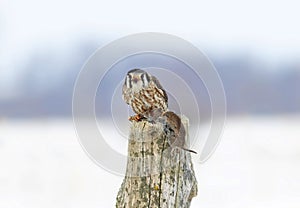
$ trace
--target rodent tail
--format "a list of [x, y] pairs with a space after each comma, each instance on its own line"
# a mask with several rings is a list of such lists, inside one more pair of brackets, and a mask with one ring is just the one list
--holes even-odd
[[184, 148], [183, 149], [192, 153], [197, 154], [197, 152], [196, 151]]

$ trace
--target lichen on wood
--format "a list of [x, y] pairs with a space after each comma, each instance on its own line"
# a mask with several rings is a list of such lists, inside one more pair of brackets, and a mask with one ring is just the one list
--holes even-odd
[[[133, 121], [131, 125], [128, 147], [128, 157], [126, 174], [118, 194], [117, 199], [116, 208], [186, 208], [190, 207], [191, 199], [197, 195], [197, 185], [190, 152], [177, 148], [172, 148], [168, 142], [168, 138], [164, 132], [162, 124], [158, 123], [150, 123], [146, 121], [137, 122]], [[186, 129], [188, 133], [188, 121], [186, 117], [182, 117], [182, 121]]]

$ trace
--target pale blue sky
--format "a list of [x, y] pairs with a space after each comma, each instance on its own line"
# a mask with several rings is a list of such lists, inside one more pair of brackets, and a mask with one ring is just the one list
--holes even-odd
[[265, 1], [253, 0], [248, 2], [231, 0], [227, 1], [218, 1], [214, 0], [206, 1], [162, 1], [155, 0], [151, 1], [130, 0], [122, 1], [90, 1], [58, 0], [46, 1], [30, 0], [24, 1], [2, 0], [0, 8], [0, 24], [1, 66], [6, 65], [15, 60], [24, 56], [30, 51], [47, 44], [67, 44], [78, 38], [98, 37], [104, 39], [108, 42], [124, 35], [137, 32], [154, 31], [171, 33], [182, 37], [192, 42], [220, 51], [225, 51], [237, 48], [247, 48], [256, 50], [265, 55], [283, 55], [296, 53], [300, 48], [300, 30], [299, 23], [300, 15], [299, 11], [300, 5], [299, 1]]
[[35, 50], [57, 48], [63, 54], [68, 47], [82, 39], [99, 39], [103, 43], [107, 43], [125, 35], [133, 33], [150, 31], [170, 33], [181, 37], [195, 44], [205, 51], [210, 49], [213, 53], [226, 54], [232, 51], [237, 51], [241, 50], [254, 52], [258, 56], [274, 61], [292, 58], [300, 54], [300, 29], [299, 25], [300, 15], [299, 11], [300, 5], [299, 1], [265, 1], [253, 0], [248, 2], [231, 0], [227, 1], [180, 1], [170, 0], [160, 1], [156, 0], [148, 1], [135, 0], [117, 1], [95, 1], [53, 0], [49, 1], [29, 0], [25, 1], [19, 0], [1, 0], [0, 5], [0, 67], [1, 87], [8, 85], [11, 79], [23, 67], [20, 67]]

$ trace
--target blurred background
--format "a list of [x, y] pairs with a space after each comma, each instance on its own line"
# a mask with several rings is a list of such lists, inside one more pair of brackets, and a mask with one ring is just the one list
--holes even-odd
[[[299, 2], [290, 0], [284, 1], [210, 1], [202, 2], [190, 1], [183, 3], [172, 1], [73, 1], [65, 0], [41, 1], [31, 0], [25, 1], [1, 0], [0, 5], [0, 196], [0, 207], [114, 207], [117, 193], [123, 178], [107, 172], [96, 165], [86, 156], [77, 139], [72, 120], [72, 96], [75, 80], [81, 68], [88, 58], [96, 49], [126, 35], [141, 32], [161, 32], [176, 35], [194, 44], [209, 57], [219, 73], [224, 85], [227, 101], [227, 123], [220, 143], [214, 155], [205, 163], [200, 165], [195, 158], [195, 169], [199, 185], [199, 193], [192, 203], [192, 207], [273, 207], [297, 208], [300, 202], [300, 92], [300, 53]], [[201, 111], [207, 111], [207, 105], [203, 105]]]

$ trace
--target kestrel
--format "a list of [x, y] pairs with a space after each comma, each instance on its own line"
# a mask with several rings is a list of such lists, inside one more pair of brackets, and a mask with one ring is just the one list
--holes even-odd
[[167, 111], [168, 107], [168, 97], [166, 92], [161, 85], [157, 78], [140, 69], [133, 69], [128, 72], [126, 76], [122, 91], [123, 99], [127, 104], [131, 106], [132, 110], [138, 115], [132, 117], [128, 120], [134, 120], [138, 121], [145, 117], [149, 121], [154, 121], [165, 112]]

